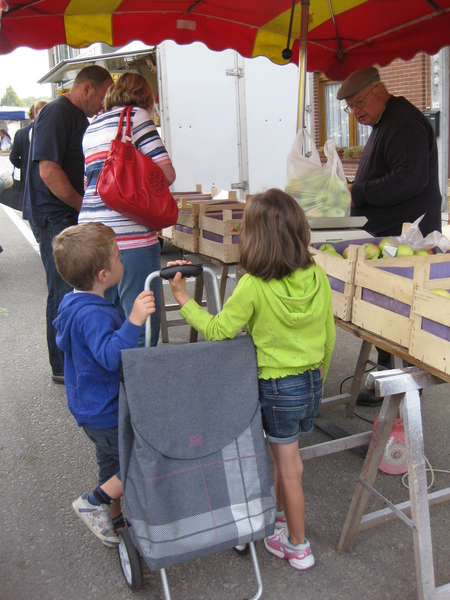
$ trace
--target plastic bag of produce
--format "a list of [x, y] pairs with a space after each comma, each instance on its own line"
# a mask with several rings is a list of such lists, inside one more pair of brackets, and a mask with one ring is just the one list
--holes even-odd
[[415, 252], [422, 250], [427, 251], [438, 249], [443, 253], [447, 253], [450, 248], [450, 240], [444, 235], [438, 231], [434, 231], [423, 237], [419, 225], [425, 214], [415, 221], [399, 236], [392, 236], [388, 238], [386, 243], [383, 248], [383, 255], [390, 257], [396, 256], [396, 250], [401, 245], [405, 245]]
[[[341, 161], [337, 153], [335, 141], [331, 139], [325, 143], [324, 150], [327, 162], [322, 166], [318, 152], [310, 135], [305, 129], [299, 129], [287, 159], [287, 173], [285, 191], [298, 201], [308, 218], [333, 217], [342, 217], [350, 215], [350, 205], [351, 199]], [[303, 156], [303, 146], [306, 138], [310, 139], [312, 148], [311, 157]]]

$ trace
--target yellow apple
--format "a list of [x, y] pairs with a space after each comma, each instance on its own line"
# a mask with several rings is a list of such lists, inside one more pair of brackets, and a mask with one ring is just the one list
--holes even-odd
[[333, 245], [325, 243], [320, 246], [319, 247], [318, 249], [324, 252], [331, 253], [335, 253], [336, 251]]
[[373, 260], [378, 258], [379, 254], [379, 249], [378, 245], [371, 243], [365, 243], [361, 245], [365, 248], [365, 256], [367, 260]]
[[342, 254], [342, 255], [344, 259], [348, 259], [349, 247], [349, 246], [345, 248]]
[[382, 254], [384, 246], [388, 241], [389, 239], [387, 236], [380, 241], [378, 245], [380, 254]]
[[396, 257], [406, 257], [414, 255], [414, 251], [408, 245], [404, 244], [400, 244], [397, 250]]
[[428, 256], [429, 254], [430, 253], [426, 250], [416, 250], [418, 251], [414, 251], [414, 255], [421, 256]]
[[450, 294], [447, 290], [438, 288], [439, 289], [432, 289], [431, 292], [442, 296], [446, 298], [450, 298]]

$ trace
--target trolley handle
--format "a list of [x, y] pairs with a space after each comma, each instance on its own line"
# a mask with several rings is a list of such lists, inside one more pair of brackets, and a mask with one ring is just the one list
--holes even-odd
[[183, 278], [188, 277], [197, 277], [203, 273], [203, 267], [200, 265], [184, 265], [182, 266], [178, 265], [176, 266], [168, 267], [161, 269], [159, 274], [161, 278], [168, 280], [174, 278], [177, 272], [181, 273]]

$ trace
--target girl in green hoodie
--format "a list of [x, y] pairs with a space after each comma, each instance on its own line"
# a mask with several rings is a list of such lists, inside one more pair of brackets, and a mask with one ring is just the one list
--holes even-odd
[[[332, 309], [331, 290], [326, 274], [320, 266], [316, 265], [309, 251], [310, 231], [303, 210], [293, 198], [279, 189], [270, 189], [250, 198], [246, 204], [239, 245], [241, 265], [246, 271], [220, 313], [214, 316], [210, 315], [186, 293], [185, 281], [179, 272], [170, 282], [174, 297], [181, 307], [180, 315], [209, 341], [233, 338], [247, 324], [247, 334], [252, 334], [257, 353], [260, 400], [262, 406], [263, 426], [274, 458], [277, 511], [275, 534], [265, 539], [266, 549], [279, 558], [286, 558], [295, 569], [304, 570], [313, 566], [315, 561], [308, 541], [305, 537], [305, 508], [302, 481], [303, 466], [298, 449], [298, 438], [311, 433], [318, 413], [336, 336]], [[166, 266], [185, 265], [187, 261], [173, 261]]]

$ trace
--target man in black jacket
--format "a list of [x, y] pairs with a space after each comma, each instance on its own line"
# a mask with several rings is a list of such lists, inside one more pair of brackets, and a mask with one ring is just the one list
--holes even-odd
[[392, 96], [381, 81], [378, 70], [372, 66], [354, 72], [343, 82], [336, 97], [347, 102], [346, 112], [353, 113], [358, 123], [371, 126], [373, 129], [363, 152], [354, 181], [349, 187], [352, 199], [351, 215], [364, 216], [368, 219], [365, 230], [378, 237], [401, 234], [403, 222], [412, 222], [425, 213], [419, 227], [424, 236], [433, 231], [441, 231], [441, 213], [442, 197], [439, 186], [437, 145], [433, 127], [423, 114], [405, 98]]
[[[434, 131], [430, 123], [418, 109], [403, 97], [392, 96], [381, 81], [378, 70], [372, 66], [353, 72], [342, 84], [337, 95], [337, 99], [346, 101], [346, 112], [354, 114], [357, 122], [373, 128], [360, 160], [353, 184], [348, 185], [351, 196], [351, 216], [365, 216], [368, 220], [364, 228], [375, 237], [400, 236], [404, 222], [412, 222], [425, 214], [419, 226], [424, 237], [433, 231], [441, 231], [441, 215], [442, 197], [439, 186], [437, 145]], [[364, 389], [358, 396], [357, 404], [377, 405], [383, 398], [377, 398], [371, 390]], [[391, 369], [391, 358], [389, 353], [378, 349], [378, 364]]]

